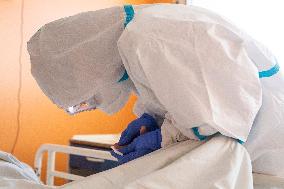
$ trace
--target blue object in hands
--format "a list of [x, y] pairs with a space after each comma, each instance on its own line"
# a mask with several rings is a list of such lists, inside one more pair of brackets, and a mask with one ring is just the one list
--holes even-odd
[[145, 126], [148, 133], [149, 132], [153, 131], [159, 128], [155, 119], [150, 115], [146, 113], [144, 113], [141, 117], [131, 122], [128, 126], [122, 133], [120, 139], [118, 143], [119, 146], [122, 146], [130, 144], [134, 139], [140, 135], [140, 130], [142, 126]]
[[135, 159], [152, 152], [161, 148], [162, 137], [161, 134], [161, 129], [157, 129], [155, 130], [139, 136], [132, 141], [131, 143], [124, 147], [120, 149], [117, 150], [123, 154], [124, 155], [120, 155], [112, 151], [111, 154], [118, 159], [119, 164], [123, 164]]

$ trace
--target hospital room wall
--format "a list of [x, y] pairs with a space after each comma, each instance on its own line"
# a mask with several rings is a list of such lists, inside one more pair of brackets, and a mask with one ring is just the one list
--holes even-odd
[[[75, 134], [96, 134], [117, 133], [121, 132], [128, 123], [135, 118], [132, 112], [132, 107], [137, 97], [132, 96], [126, 106], [119, 112], [113, 116], [109, 116], [99, 111], [88, 112], [80, 114], [76, 116], [69, 116], [59, 109], [43, 94], [30, 74], [30, 68], [29, 57], [26, 47], [26, 42], [43, 24], [62, 17], [72, 15], [84, 11], [95, 10], [125, 3], [133, 3], [172, 2], [168, 0], [153, 1], [147, 0], [129, 1], [109, 0], [105, 1], [97, 0], [58, 0], [54, 1], [46, 0], [25, 0], [24, 6], [23, 23], [23, 47], [20, 51], [21, 35], [21, 0], [0, 1], [0, 37], [1, 41], [0, 46], [0, 75], [1, 79], [0, 86], [1, 101], [0, 102], [1, 109], [0, 116], [0, 150], [10, 152], [15, 141], [17, 130], [17, 115], [19, 110], [19, 121], [20, 125], [19, 132], [19, 136], [14, 153], [20, 160], [33, 165], [34, 156], [35, 152], [40, 145], [45, 143], [68, 144], [68, 140]], [[60, 158], [56, 168], [61, 170], [66, 168], [66, 158]], [[19, 79], [21, 78], [21, 89], [19, 94]], [[20, 71], [20, 63], [23, 67]], [[20, 98], [18, 102], [18, 94]]]

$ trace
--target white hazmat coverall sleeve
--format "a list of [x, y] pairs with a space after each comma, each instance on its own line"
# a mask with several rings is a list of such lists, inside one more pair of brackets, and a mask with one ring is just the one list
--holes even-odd
[[261, 105], [262, 99], [262, 93], [257, 69], [248, 56], [244, 46], [244, 39], [225, 25], [217, 23], [215, 16], [203, 14], [203, 9], [188, 8], [183, 6], [160, 5], [150, 7], [137, 11], [134, 18], [122, 34], [118, 42], [119, 51], [129, 76], [134, 83], [141, 99], [151, 93], [153, 97], [172, 117], [176, 127], [187, 137], [192, 138], [192, 127], [207, 128], [208, 135], [218, 131], [224, 135], [246, 141], [256, 115]]

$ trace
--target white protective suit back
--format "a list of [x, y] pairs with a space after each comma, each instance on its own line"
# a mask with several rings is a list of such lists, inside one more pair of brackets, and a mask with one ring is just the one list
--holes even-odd
[[123, 7], [115, 7], [96, 11], [88, 12], [65, 18], [49, 23], [44, 26], [32, 37], [28, 43], [28, 50], [30, 54], [31, 62], [31, 70], [32, 74], [43, 91], [52, 101], [60, 107], [65, 109], [89, 99], [95, 95], [99, 107], [108, 112], [118, 111], [128, 99], [131, 87], [131, 81], [122, 82], [119, 86], [117, 83], [123, 75], [125, 70], [120, 58], [116, 43], [124, 29], [124, 11]]
[[157, 5], [136, 11], [134, 18], [124, 31], [118, 42], [119, 51], [131, 79], [134, 83], [141, 99], [145, 106], [157, 104], [173, 118], [174, 125], [187, 137], [192, 138], [192, 128], [198, 127], [202, 134], [202, 129], [206, 128], [205, 134], [209, 135], [218, 131], [224, 135], [246, 141], [256, 115], [261, 105], [262, 100], [261, 87], [256, 66], [249, 57], [245, 48], [245, 39], [242, 33], [218, 16], [206, 10], [194, 7], [188, 7], [181, 5]]
[[[138, 11], [136, 8], [134, 18], [123, 33], [118, 43], [120, 53], [126, 68], [139, 93], [139, 101], [136, 105], [138, 114], [145, 111], [150, 113], [154, 110], [166, 114], [172, 124], [188, 137], [202, 139], [204, 136], [219, 132], [227, 136], [236, 138], [246, 141], [245, 145], [252, 158], [254, 172], [258, 172], [280, 176], [284, 176], [284, 164], [282, 160], [284, 156], [284, 88], [284, 77], [280, 72], [275, 57], [260, 44], [228, 22], [210, 11], [192, 6], [186, 7], [179, 5], [155, 5]], [[198, 132], [194, 132], [193, 127], [197, 127]], [[258, 111], [262, 103], [263, 96], [263, 104], [259, 112]]]

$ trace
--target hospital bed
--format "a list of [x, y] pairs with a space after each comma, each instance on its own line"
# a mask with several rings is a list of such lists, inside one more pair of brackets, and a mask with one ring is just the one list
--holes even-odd
[[[42, 160], [43, 154], [47, 153], [46, 185], [54, 186], [54, 177], [63, 178], [71, 181], [75, 181], [61, 187], [66, 189], [79, 188], [86, 188], [100, 186], [106, 186], [106, 188], [111, 188], [115, 186], [118, 188], [122, 188], [122, 186], [132, 182], [138, 178], [141, 178], [146, 176], [155, 170], [162, 169], [176, 160], [183, 156], [188, 152], [198, 147], [201, 143], [199, 142], [192, 142], [186, 141], [155, 152], [114, 169], [93, 175], [84, 180], [84, 177], [62, 172], [55, 170], [55, 153], [62, 153], [102, 159], [115, 161], [116, 159], [112, 157], [110, 153], [96, 150], [67, 146], [51, 144], [43, 144], [38, 150], [36, 154], [34, 167], [38, 176], [41, 176]], [[269, 188], [273, 189], [284, 188], [284, 178], [277, 177], [258, 173], [253, 173], [254, 188], [259, 189]], [[147, 167], [144, 165], [150, 165]]]

